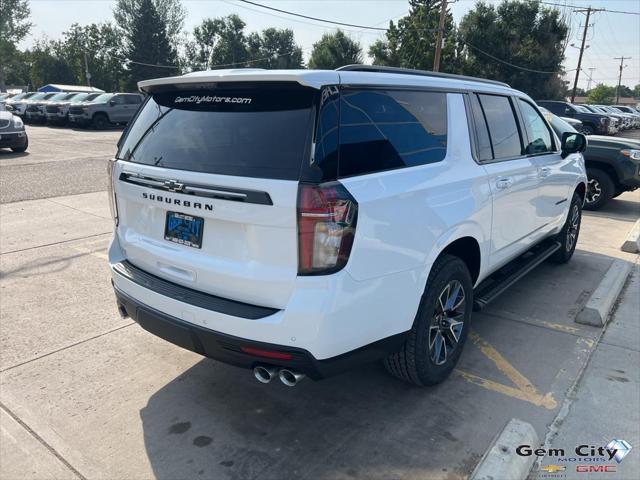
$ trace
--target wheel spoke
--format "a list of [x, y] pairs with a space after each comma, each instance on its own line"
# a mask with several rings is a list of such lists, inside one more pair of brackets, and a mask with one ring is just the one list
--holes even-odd
[[463, 330], [464, 322], [460, 321], [451, 321], [448, 330], [446, 331], [450, 339], [453, 347], [459, 342], [460, 336]]
[[446, 344], [445, 339], [439, 329], [434, 339], [434, 348], [432, 352], [432, 359], [436, 365], [440, 365], [446, 362], [447, 355]]
[[[455, 305], [459, 304], [458, 299], [462, 291], [462, 285], [456, 281], [449, 284], [448, 287], [450, 292], [445, 305], [445, 310], [448, 311], [455, 310]], [[462, 293], [463, 297], [465, 295]]]

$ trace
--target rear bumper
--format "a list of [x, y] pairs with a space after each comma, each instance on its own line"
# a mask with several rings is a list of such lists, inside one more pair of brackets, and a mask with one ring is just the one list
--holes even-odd
[[[123, 310], [145, 330], [171, 343], [204, 356], [235, 366], [251, 369], [257, 365], [270, 365], [289, 368], [305, 374], [311, 378], [317, 380], [338, 374], [360, 365], [375, 361], [400, 348], [405, 340], [406, 333], [398, 334], [335, 357], [321, 360], [316, 359], [311, 353], [303, 349], [245, 339], [207, 329], [168, 315], [143, 304], [122, 292], [114, 285], [118, 306]], [[290, 355], [290, 359], [268, 358], [242, 352], [242, 347]]]

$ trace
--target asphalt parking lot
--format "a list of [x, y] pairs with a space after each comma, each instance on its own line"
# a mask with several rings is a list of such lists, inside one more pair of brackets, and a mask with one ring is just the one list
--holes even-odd
[[624, 193], [599, 212], [585, 214], [576, 257], [566, 266], [543, 264], [473, 319], [473, 331], [455, 373], [444, 384], [428, 389], [412, 388], [388, 376], [378, 363], [318, 383], [307, 379], [294, 388], [256, 382], [251, 373], [203, 358], [154, 337], [117, 313], [105, 256], [111, 228], [105, 189], [105, 161], [113, 154], [119, 133], [29, 127], [30, 147], [28, 154], [0, 153], [0, 407], [2, 478], [155, 479], [198, 478], [221, 479], [466, 479], [496, 435], [512, 417], [530, 421], [542, 440], [563, 409], [563, 405], [599, 342], [603, 329], [577, 324], [574, 319], [615, 259], [637, 262], [637, 256], [619, 250], [640, 211], [640, 192]]

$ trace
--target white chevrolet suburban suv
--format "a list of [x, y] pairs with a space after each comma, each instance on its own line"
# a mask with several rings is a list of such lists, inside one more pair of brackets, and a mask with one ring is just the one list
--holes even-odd
[[478, 310], [545, 259], [566, 263], [576, 248], [587, 179], [582, 154], [587, 141], [581, 133], [568, 132], [558, 139], [529, 96], [495, 81], [426, 72], [356, 65], [334, 71], [241, 69], [209, 71], [139, 82], [148, 98], [120, 140], [117, 156], [109, 165], [110, 200], [116, 228], [108, 255], [119, 311], [159, 337], [200, 354], [251, 370], [264, 384], [276, 377], [291, 387], [306, 375], [317, 380], [369, 361], [384, 359], [389, 372], [408, 382], [425, 386], [443, 381], [456, 365], [468, 332], [472, 309]]

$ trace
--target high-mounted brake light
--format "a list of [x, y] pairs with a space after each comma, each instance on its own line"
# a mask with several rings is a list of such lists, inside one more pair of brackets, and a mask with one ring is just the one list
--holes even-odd
[[341, 183], [337, 182], [333, 182], [320, 185], [300, 184], [298, 192], [298, 252], [299, 258], [298, 275], [317, 275], [333, 273], [343, 268], [346, 264], [350, 254], [355, 232], [357, 218], [358, 204]]

